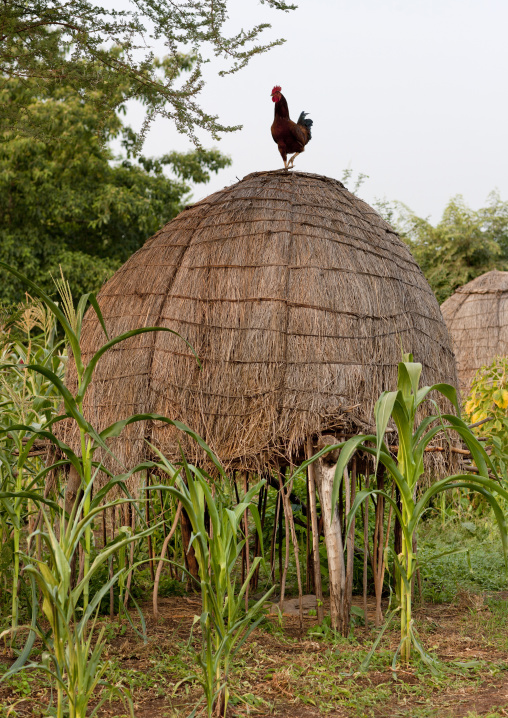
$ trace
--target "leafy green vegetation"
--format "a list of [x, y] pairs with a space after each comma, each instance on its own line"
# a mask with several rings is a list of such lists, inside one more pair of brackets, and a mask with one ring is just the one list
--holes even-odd
[[[54, 291], [52, 276], [59, 277], [61, 267], [70, 284], [74, 296], [99, 289], [102, 283], [165, 223], [172, 219], [189, 200], [189, 181], [197, 183], [208, 181], [210, 175], [231, 162], [217, 150], [197, 149], [187, 153], [169, 152], [156, 158], [139, 157], [134, 160], [132, 130], [123, 124], [119, 114], [108, 115], [107, 120], [101, 120], [92, 103], [83, 102], [70, 81], [59, 82], [49, 90], [35, 79], [31, 81], [12, 79], [1, 84], [0, 101], [3, 107], [12, 107], [20, 94], [28, 104], [34, 121], [47, 120], [58, 137], [58, 142], [47, 142], [11, 131], [7, 117], [3, 113], [0, 123], [0, 259], [30, 277], [47, 292]], [[20, 279], [1, 272], [0, 302], [10, 303], [23, 301], [26, 287]], [[115, 104], [120, 111], [130, 96], [129, 81], [125, 79], [116, 89]], [[123, 145], [123, 156], [116, 157], [109, 145], [115, 139]], [[55, 50], [55, 63], [64, 62], [64, 52]], [[97, 101], [105, 100], [105, 89], [96, 88]], [[164, 173], [168, 169], [174, 174], [172, 180]]]
[[[264, 45], [258, 43], [260, 34], [271, 25], [263, 24], [229, 35], [225, 28], [230, 1], [217, 0], [211, 5], [166, 0], [126, 2], [121, 10], [83, 0], [60, 4], [47, 0], [24, 3], [5, 3], [0, 18], [0, 75], [6, 79], [19, 78], [40, 84], [44, 100], [49, 98], [63, 80], [76, 100], [85, 102], [97, 117], [99, 133], [119, 108], [118, 91], [128, 82], [130, 97], [138, 100], [146, 107], [145, 122], [135, 141], [138, 149], [150, 124], [157, 115], [164, 117], [196, 142], [196, 128], [206, 129], [216, 140], [221, 134], [238, 128], [225, 126], [199, 106], [197, 96], [204, 86], [202, 66], [208, 59], [208, 50], [224, 59], [222, 74], [232, 73], [244, 67], [253, 56], [285, 42], [279, 39]], [[20, 92], [2, 109], [8, 128], [26, 136], [48, 139], [61, 139], [49, 115], [43, 116], [33, 113], [29, 97]], [[153, 60], [152, 47], [155, 39], [162, 40], [169, 53], [162, 63]], [[181, 50], [193, 58], [194, 69], [185, 82], [180, 82], [179, 73], [188, 61]], [[265, 0], [270, 7], [285, 11], [295, 8], [281, 0]], [[62, 47], [66, 50], [64, 58], [60, 54]]]
[[478, 371], [473, 380], [470, 391], [464, 406], [464, 410], [471, 423], [485, 422], [475, 428], [476, 434], [485, 438], [492, 451], [492, 459], [499, 473], [504, 477], [508, 477], [508, 467], [507, 463], [508, 449], [508, 357], [499, 356], [494, 358], [490, 365], [481, 367]]
[[[508, 586], [502, 543], [490, 516], [475, 515], [471, 512], [462, 512], [457, 516], [445, 522], [444, 529], [440, 518], [436, 516], [433, 521], [423, 523], [420, 534], [419, 556], [422, 562], [421, 574], [423, 585], [423, 600], [439, 603], [453, 602], [461, 592], [466, 593], [494, 592], [506, 590]], [[466, 550], [453, 554], [448, 552], [458, 546]], [[441, 556], [431, 562], [427, 562], [431, 555]]]
[[498, 192], [492, 192], [485, 207], [475, 210], [468, 207], [461, 196], [452, 198], [444, 210], [442, 218], [434, 227], [428, 219], [419, 217], [407, 207], [397, 202], [377, 202], [377, 209], [408, 244], [440, 304], [458, 288], [480, 275], [493, 269], [508, 270], [508, 202], [502, 200]]

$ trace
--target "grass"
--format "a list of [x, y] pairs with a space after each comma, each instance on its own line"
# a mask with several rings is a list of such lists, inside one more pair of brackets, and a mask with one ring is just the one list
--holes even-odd
[[444, 530], [439, 518], [423, 523], [419, 539], [419, 555], [422, 562], [430, 555], [444, 552], [459, 545], [467, 549], [468, 553], [444, 556], [421, 568], [424, 600], [438, 603], [454, 601], [460, 592], [478, 593], [482, 591], [500, 591], [508, 589], [508, 583], [501, 541], [489, 517], [476, 516], [466, 513], [446, 522]]

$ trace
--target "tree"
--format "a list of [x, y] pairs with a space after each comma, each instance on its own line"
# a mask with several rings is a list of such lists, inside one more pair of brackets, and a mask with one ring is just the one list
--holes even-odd
[[391, 223], [410, 247], [415, 258], [425, 275], [440, 304], [458, 288], [480, 275], [493, 269], [508, 269], [508, 202], [503, 202], [497, 192], [492, 192], [489, 196], [487, 206], [475, 211], [468, 207], [460, 195], [451, 199], [444, 211], [441, 221], [435, 227], [426, 219], [421, 218], [401, 203], [377, 202], [377, 208], [384, 218]]
[[[59, 276], [61, 265], [75, 296], [96, 289], [163, 224], [176, 215], [189, 198], [187, 181], [206, 182], [211, 173], [230, 164], [230, 160], [215, 150], [197, 149], [187, 153], [171, 152], [158, 158], [134, 157], [135, 136], [116, 114], [101, 118], [95, 113], [95, 104], [82, 99], [65, 83], [54, 86], [51, 96], [34, 80], [15, 80], [6, 81], [0, 93], [0, 103], [5, 107], [23, 97], [35, 121], [49, 124], [60, 142], [36, 140], [10, 131], [8, 117], [0, 120], [0, 259], [20, 270], [48, 291], [55, 289], [50, 275]], [[0, 302], [19, 302], [24, 296], [24, 286], [10, 278], [0, 284]], [[102, 136], [108, 141], [117, 138], [124, 147], [124, 158], [115, 160], [112, 150], [98, 139], [98, 128], [101, 123]], [[124, 81], [112, 99], [118, 108], [129, 95], [129, 83]], [[165, 166], [173, 170], [178, 179], [169, 179], [164, 173]], [[95, 100], [100, 101], [99, 91]]]
[[[217, 117], [207, 114], [195, 100], [203, 86], [202, 68], [208, 51], [225, 60], [225, 68], [219, 74], [235, 72], [245, 66], [253, 56], [285, 41], [281, 39], [265, 44], [258, 44], [259, 35], [271, 25], [263, 24], [231, 36], [225, 34], [224, 25], [228, 19], [228, 0], [218, 0], [208, 3], [197, 0], [130, 0], [126, 10], [115, 10], [84, 0], [62, 3], [51, 0], [10, 0], [0, 4], [0, 89], [10, 79], [35, 80], [50, 97], [62, 82], [77, 96], [92, 104], [99, 118], [98, 129], [107, 123], [118, 108], [118, 86], [129, 80], [131, 97], [139, 100], [147, 107], [145, 124], [135, 140], [138, 150], [150, 123], [159, 114], [176, 123], [177, 128], [197, 143], [195, 128], [204, 128], [217, 140], [220, 133], [238, 129], [221, 125]], [[22, 93], [7, 107], [2, 107], [10, 128], [28, 135], [47, 138], [53, 135], [51, 123], [41, 123], [42, 117], [33, 114]], [[163, 62], [156, 62], [149, 44], [162, 39], [170, 54]], [[181, 83], [182, 59], [186, 54], [194, 59], [192, 73]], [[295, 7], [280, 0], [261, 0], [272, 8], [287, 11]], [[64, 56], [59, 52], [62, 48], [69, 50]], [[121, 52], [110, 52], [117, 47]]]

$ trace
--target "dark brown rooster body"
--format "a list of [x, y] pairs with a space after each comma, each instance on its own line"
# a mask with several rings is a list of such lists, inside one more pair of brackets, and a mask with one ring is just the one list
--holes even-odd
[[[275, 106], [275, 112], [274, 121], [271, 127], [272, 136], [277, 145], [282, 158], [284, 162], [284, 168], [288, 169], [293, 166], [294, 160], [296, 156], [304, 151], [305, 145], [311, 140], [311, 129], [313, 121], [305, 118], [307, 113], [303, 112], [301, 113], [297, 123], [293, 122], [290, 118], [287, 102], [284, 96], [282, 95], [280, 86], [275, 86], [272, 91], [271, 95]], [[287, 154], [294, 153], [288, 162], [287, 158]]]

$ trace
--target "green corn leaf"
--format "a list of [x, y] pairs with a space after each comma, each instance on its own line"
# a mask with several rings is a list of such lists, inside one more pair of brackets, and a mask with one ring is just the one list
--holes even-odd
[[[380, 454], [379, 459], [384, 466], [388, 471], [395, 482], [401, 494], [401, 497], [408, 507], [412, 505], [412, 493], [403, 475], [399, 469], [396, 461], [386, 452], [382, 451]], [[361, 450], [376, 457], [377, 450], [371, 447], [363, 446]]]
[[85, 585], [87, 585], [94, 574], [98, 569], [113, 553], [135, 541], [143, 538], [151, 534], [163, 524], [159, 523], [147, 529], [128, 537], [112, 545], [110, 544], [103, 549], [96, 557], [91, 565], [88, 573], [75, 588], [72, 593], [74, 605], [77, 605], [78, 600], [84, 589]]
[[31, 590], [31, 609], [32, 613], [30, 631], [23, 649], [18, 657], [7, 673], [0, 680], [1, 681], [11, 675], [21, 670], [28, 659], [31, 653], [35, 640], [38, 635], [37, 628], [38, 608], [37, 587], [33, 575], [29, 575]]
[[442, 669], [441, 671], [439, 665], [434, 658], [427, 653], [426, 653], [418, 638], [418, 636], [414, 628], [413, 621], [411, 621], [409, 631], [414, 645], [420, 656], [422, 660], [429, 669], [434, 676], [438, 676], [442, 675]]
[[396, 613], [400, 611], [400, 607], [398, 607], [391, 611], [386, 617], [385, 622], [378, 634], [375, 640], [371, 649], [364, 660], [362, 662], [360, 666], [360, 671], [363, 672], [367, 671], [373, 656], [377, 648], [381, 641], [384, 634], [389, 627], [391, 622], [396, 614]]
[[409, 361], [411, 362], [400, 362], [398, 366], [398, 388], [400, 389], [405, 400], [411, 396], [416, 397], [418, 390], [419, 383], [422, 370], [422, 366], [420, 363]]
[[383, 491], [378, 489], [370, 489], [368, 490], [363, 490], [357, 493], [347, 517], [346, 526], [346, 535], [348, 535], [353, 521], [358, 510], [361, 505], [366, 499], [372, 495], [380, 495], [391, 505], [400, 523], [402, 531], [406, 539], [407, 545], [411, 545], [410, 534], [407, 530], [405, 523], [402, 518], [397, 503], [390, 495]]
[[208, 483], [199, 475], [198, 475], [197, 479], [204, 494], [214, 532], [220, 533], [220, 518], [217, 506], [212, 496]]
[[453, 415], [443, 415], [443, 420], [448, 422], [455, 431], [459, 434], [466, 444], [479, 471], [484, 476], [488, 476], [489, 468], [497, 478], [497, 473], [493, 464], [482, 445], [476, 438], [465, 422], [461, 419]]
[[462, 547], [441, 552], [437, 554], [433, 555], [427, 559], [423, 561], [417, 560], [418, 565], [421, 567], [425, 566], [437, 560], [446, 556], [453, 555], [461, 553], [468, 553], [470, 549]]
[[[344, 471], [352, 457], [360, 447], [364, 450], [364, 442], [369, 441], [376, 441], [376, 437], [369, 435], [359, 435], [352, 438], [342, 444], [337, 445], [333, 448], [342, 447], [339, 456], [335, 471], [331, 499], [332, 506], [336, 506], [339, 494]], [[331, 516], [331, 521], [334, 519]]]
[[374, 411], [376, 424], [376, 444], [377, 448], [376, 453], [376, 469], [379, 462], [380, 454], [386, 430], [390, 419], [392, 415], [393, 409], [399, 393], [398, 391], [394, 392], [383, 392], [375, 405]]
[[80, 298], [76, 312], [78, 323], [78, 329], [77, 333], [80, 337], [82, 322], [86, 308], [87, 303], [90, 303], [94, 310], [98, 318], [107, 340], [109, 340], [109, 338], [102, 313], [96, 298], [95, 293], [87, 293]]
[[[58, 503], [48, 498], [45, 498], [40, 492], [30, 491], [22, 491], [18, 492], [14, 491], [8, 492], [0, 492], [0, 500], [15, 498], [16, 499], [28, 499], [32, 501], [37, 505], [41, 503], [48, 506], [57, 512], [60, 512], [60, 507]], [[7, 508], [13, 504], [5, 502], [4, 506], [9, 513], [9, 508]]]
[[426, 398], [430, 392], [437, 391], [447, 398], [460, 416], [460, 411], [456, 388], [446, 383], [439, 383], [431, 386], [424, 387], [418, 391], [416, 395], [417, 399], [417, 406], [419, 406]]
[[126, 568], [123, 567], [104, 585], [95, 593], [87, 608], [78, 624], [78, 631], [83, 632], [87, 627], [90, 619], [102, 600], [103, 597], [108, 593], [110, 588], [116, 583], [122, 574], [126, 573]]

